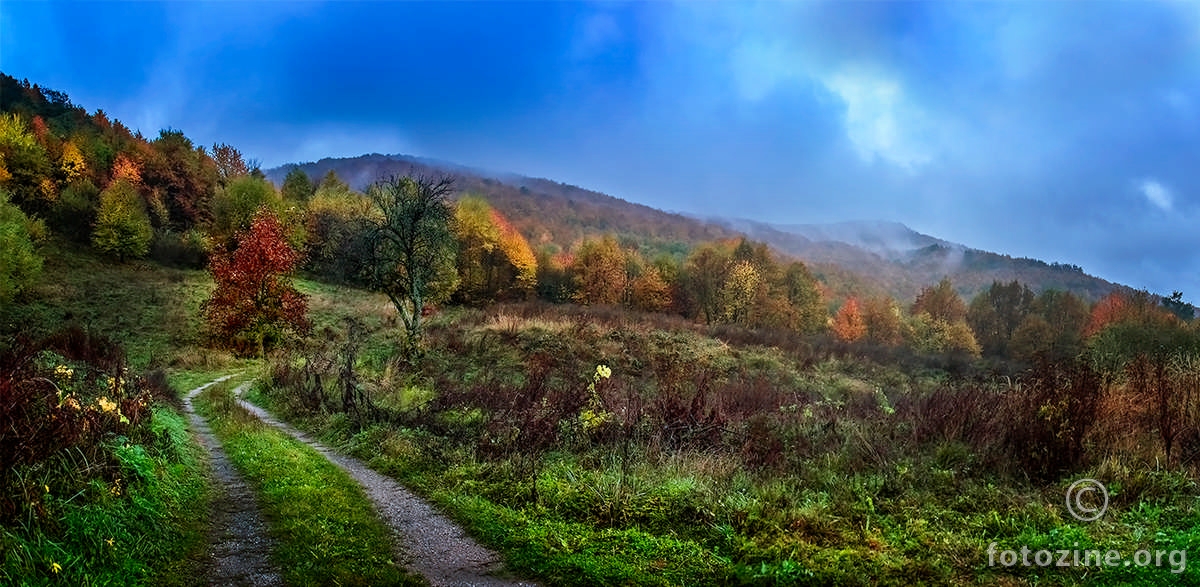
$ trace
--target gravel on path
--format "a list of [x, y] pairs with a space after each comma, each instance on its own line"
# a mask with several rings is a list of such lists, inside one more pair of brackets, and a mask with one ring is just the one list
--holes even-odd
[[269, 558], [275, 541], [269, 536], [267, 526], [255, 500], [255, 494], [234, 468], [206, 422], [194, 410], [192, 403], [194, 397], [208, 387], [228, 379], [233, 375], [227, 375], [188, 392], [182, 402], [192, 427], [210, 456], [214, 476], [219, 485], [213, 501], [213, 515], [206, 561], [208, 584], [214, 586], [261, 586], [268, 587], [285, 585], [281, 575]]
[[371, 469], [359, 460], [340, 454], [293, 427], [276, 419], [263, 409], [240, 398], [250, 384], [246, 383], [233, 390], [239, 404], [266, 423], [285, 432], [315, 449], [344, 470], [362, 486], [382, 519], [396, 534], [403, 549], [402, 554], [408, 568], [424, 576], [434, 587], [449, 586], [524, 586], [535, 587], [535, 583], [501, 577], [504, 568], [501, 556], [476, 542], [464, 530], [395, 480]]

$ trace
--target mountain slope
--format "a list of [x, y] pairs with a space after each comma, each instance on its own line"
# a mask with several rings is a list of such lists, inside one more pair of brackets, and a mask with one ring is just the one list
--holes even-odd
[[649, 257], [663, 252], [681, 259], [694, 244], [744, 235], [769, 244], [780, 253], [806, 261], [835, 297], [889, 294], [902, 302], [911, 302], [922, 288], [949, 276], [966, 300], [990, 286], [993, 281], [1021, 281], [1036, 291], [1047, 289], [1068, 290], [1093, 301], [1122, 286], [1085, 274], [1080, 268], [978, 250], [913, 231], [901, 223], [877, 221], [780, 225], [741, 219], [703, 219], [674, 214], [571, 185], [507, 173], [496, 173], [442, 161], [402, 155], [371, 154], [353, 158], [328, 159], [296, 165], [285, 165], [265, 172], [278, 186], [289, 171], [297, 166], [316, 181], [332, 170], [355, 189], [362, 190], [377, 179], [392, 175], [445, 173], [454, 176], [458, 191], [482, 194], [520, 230], [535, 247], [545, 247], [552, 252], [573, 250], [584, 239], [614, 233], [627, 246], [639, 246]]
[[481, 194], [514, 225], [535, 247], [544, 246], [553, 252], [573, 250], [583, 239], [615, 233], [627, 245], [638, 245], [648, 257], [664, 252], [680, 258], [693, 246], [702, 242], [739, 236], [733, 230], [581, 188], [544, 179], [531, 178], [510, 174], [495, 174], [455, 164], [409, 156], [372, 154], [353, 158], [328, 159], [297, 165], [287, 165], [266, 171], [266, 176], [279, 186], [290, 169], [298, 167], [316, 182], [331, 170], [357, 190], [363, 190], [377, 179], [393, 175], [446, 173], [454, 176], [458, 192]]
[[840, 267], [876, 285], [901, 301], [912, 301], [923, 287], [949, 276], [962, 296], [968, 300], [995, 281], [1008, 282], [1016, 279], [1037, 291], [1048, 289], [1067, 290], [1094, 301], [1114, 290], [1127, 288], [1087, 274], [1079, 267], [1005, 255], [975, 249], [916, 232], [901, 223], [872, 221], [829, 224], [777, 225], [747, 220], [718, 221], [726, 226], [767, 243], [816, 267]]

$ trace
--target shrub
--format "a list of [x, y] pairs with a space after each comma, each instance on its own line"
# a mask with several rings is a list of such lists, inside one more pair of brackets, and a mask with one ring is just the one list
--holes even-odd
[[21, 340], [0, 355], [0, 437], [0, 520], [6, 520], [16, 513], [30, 490], [21, 471], [69, 453], [79, 456], [86, 465], [85, 476], [115, 476], [117, 462], [106, 442], [117, 437], [133, 438], [141, 434], [150, 415], [149, 396], [129, 374], [120, 347], [107, 339], [72, 328], [57, 333], [37, 344]]
[[254, 353], [264, 357], [265, 351], [280, 341], [286, 332], [306, 332], [309, 328], [306, 298], [291, 284], [290, 275], [298, 266], [301, 257], [287, 242], [282, 224], [269, 211], [261, 211], [255, 218], [249, 231], [238, 234], [238, 248], [230, 253], [219, 245], [212, 257], [209, 267], [217, 286], [211, 297], [203, 303], [202, 308], [213, 338], [243, 354]]
[[190, 269], [199, 269], [204, 267], [208, 261], [208, 255], [211, 248], [208, 237], [200, 230], [193, 228], [181, 233], [168, 228], [164, 228], [157, 231], [150, 252], [150, 257], [161, 264], [174, 267]]

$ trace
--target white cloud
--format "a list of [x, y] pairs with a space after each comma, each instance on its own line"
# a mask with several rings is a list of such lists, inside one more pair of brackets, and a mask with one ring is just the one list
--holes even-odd
[[1140, 182], [1138, 186], [1144, 197], [1151, 203], [1163, 211], [1172, 211], [1173, 199], [1171, 192], [1161, 183], [1153, 179], [1145, 179]]
[[922, 118], [919, 112], [905, 102], [902, 87], [896, 82], [885, 78], [861, 73], [839, 72], [824, 80], [825, 85], [846, 103], [846, 133], [858, 150], [861, 157], [868, 160], [877, 156], [910, 170], [931, 161], [927, 150], [914, 136]]

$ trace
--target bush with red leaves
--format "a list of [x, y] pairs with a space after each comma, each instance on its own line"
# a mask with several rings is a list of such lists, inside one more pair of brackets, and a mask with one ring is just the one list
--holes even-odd
[[210, 299], [205, 302], [202, 309], [213, 340], [242, 354], [262, 353], [280, 341], [286, 330], [304, 334], [311, 326], [306, 317], [307, 308], [305, 296], [299, 293], [292, 284], [289, 275], [297, 269], [302, 256], [287, 242], [285, 229], [274, 215], [261, 210], [253, 219], [250, 229], [237, 235], [237, 248], [231, 252], [219, 246], [212, 254], [209, 268], [217, 286]]

